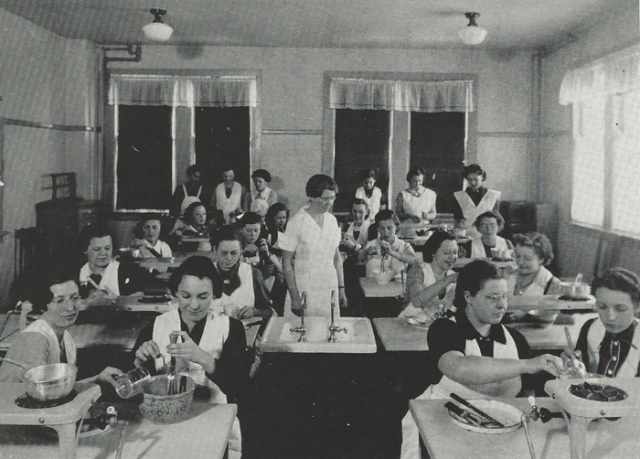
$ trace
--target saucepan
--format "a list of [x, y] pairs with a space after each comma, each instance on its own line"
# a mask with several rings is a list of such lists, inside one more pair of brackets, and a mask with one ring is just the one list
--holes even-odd
[[29, 369], [23, 364], [11, 359], [4, 358], [0, 358], [0, 360], [20, 368], [23, 372], [23, 379], [27, 387], [26, 394], [36, 400], [41, 401], [56, 400], [65, 397], [73, 390], [75, 383], [78, 369], [75, 365], [63, 363], [42, 365]]

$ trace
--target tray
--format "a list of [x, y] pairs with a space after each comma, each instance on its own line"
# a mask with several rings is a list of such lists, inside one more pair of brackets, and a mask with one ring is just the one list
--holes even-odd
[[521, 416], [523, 412], [511, 405], [501, 402], [493, 400], [470, 400], [470, 403], [502, 423], [506, 427], [484, 427], [470, 424], [463, 418], [448, 410], [454, 424], [466, 430], [477, 433], [494, 435], [506, 433], [514, 431], [520, 428], [522, 424]]

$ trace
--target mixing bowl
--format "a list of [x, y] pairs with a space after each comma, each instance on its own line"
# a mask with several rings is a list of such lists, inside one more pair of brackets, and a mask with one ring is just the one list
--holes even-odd
[[173, 423], [177, 422], [187, 414], [192, 403], [196, 385], [194, 380], [186, 376], [177, 375], [176, 378], [185, 378], [186, 382], [186, 390], [180, 393], [173, 395], [167, 395], [168, 389], [168, 375], [160, 375], [151, 377], [143, 392], [143, 400], [139, 407], [141, 414], [153, 423], [164, 424]]

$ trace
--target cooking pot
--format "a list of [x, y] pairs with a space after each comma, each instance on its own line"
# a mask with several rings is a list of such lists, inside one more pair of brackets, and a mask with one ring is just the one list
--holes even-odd
[[18, 367], [23, 371], [23, 379], [27, 387], [26, 394], [36, 400], [41, 401], [56, 400], [65, 397], [73, 390], [75, 383], [78, 369], [75, 365], [63, 363], [42, 365], [28, 369], [25, 365], [13, 360], [5, 358], [0, 358], [0, 360]]
[[577, 281], [564, 281], [560, 283], [562, 295], [574, 299], [581, 299], [588, 298], [591, 292], [590, 285], [586, 283]]
[[513, 255], [514, 251], [511, 249], [504, 249], [502, 250], [494, 248], [491, 248], [491, 253], [493, 258], [497, 260], [500, 260], [509, 261], [513, 259]]

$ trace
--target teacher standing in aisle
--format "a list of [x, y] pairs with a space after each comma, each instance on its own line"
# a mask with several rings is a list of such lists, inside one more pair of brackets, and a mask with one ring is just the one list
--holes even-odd
[[[302, 293], [306, 294], [305, 316], [329, 316], [331, 312], [331, 296], [333, 292], [341, 308], [347, 306], [341, 257], [339, 251], [341, 232], [336, 219], [330, 212], [339, 187], [331, 177], [319, 174], [311, 177], [306, 184], [306, 193], [309, 198], [309, 203], [293, 216], [287, 225], [286, 231], [279, 241], [280, 247], [283, 251], [283, 261], [284, 273], [288, 288], [290, 299], [285, 306], [285, 316], [290, 311], [298, 316], [302, 307]], [[339, 307], [334, 312], [339, 315]]]

